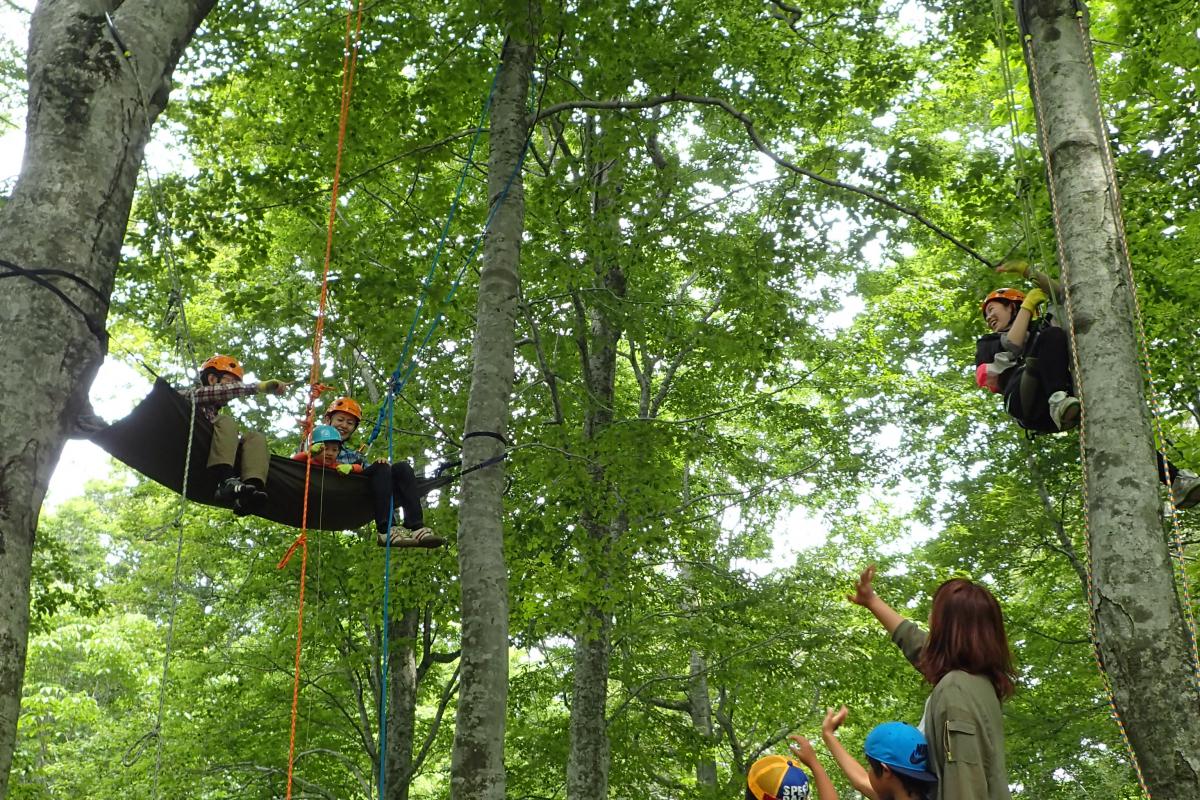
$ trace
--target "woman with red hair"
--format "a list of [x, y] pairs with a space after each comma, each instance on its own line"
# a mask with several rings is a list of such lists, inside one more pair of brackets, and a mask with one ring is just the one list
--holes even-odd
[[875, 565], [871, 565], [861, 573], [849, 600], [870, 610], [915, 668], [933, 685], [920, 725], [929, 745], [929, 762], [939, 780], [938, 800], [1010, 800], [1005, 755], [1001, 703], [1013, 694], [1015, 677], [1000, 605], [987, 589], [966, 579], [947, 580], [934, 593], [928, 633], [893, 609], [874, 592]]

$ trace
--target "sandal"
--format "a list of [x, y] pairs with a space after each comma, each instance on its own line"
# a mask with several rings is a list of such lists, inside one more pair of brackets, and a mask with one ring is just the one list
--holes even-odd
[[382, 532], [377, 534], [377, 544], [382, 547], [421, 548], [436, 548], [445, 544], [445, 540], [435, 535], [430, 528], [424, 527], [411, 531], [401, 528], [392, 528], [390, 535]]

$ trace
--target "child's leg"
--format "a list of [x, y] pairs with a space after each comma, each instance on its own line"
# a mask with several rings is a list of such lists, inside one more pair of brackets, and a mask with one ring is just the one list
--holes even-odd
[[402, 510], [404, 527], [410, 530], [417, 530], [424, 527], [423, 516], [423, 511], [420, 498], [417, 494], [415, 472], [407, 462], [398, 462], [391, 465], [392, 494], [396, 502]]
[[373, 463], [364, 468], [363, 474], [368, 478], [376, 528], [379, 534], [385, 534], [388, 530], [391, 514], [392, 492], [391, 481], [387, 464], [381, 463]]
[[1004, 390], [1004, 407], [1007, 413], [1019, 421], [1023, 427], [1032, 430], [1051, 433], [1059, 431], [1050, 415], [1046, 394], [1036, 391], [1028, 409], [1023, 407], [1020, 388], [1027, 366], [1022, 366], [1014, 370]]
[[236, 476], [234, 465], [239, 444], [238, 430], [236, 422], [230, 417], [225, 415], [220, 415], [214, 424], [207, 465], [214, 474], [218, 482]]
[[257, 489], [265, 488], [269, 465], [269, 451], [265, 436], [257, 431], [247, 431], [242, 434], [240, 472], [244, 481], [256, 485]]

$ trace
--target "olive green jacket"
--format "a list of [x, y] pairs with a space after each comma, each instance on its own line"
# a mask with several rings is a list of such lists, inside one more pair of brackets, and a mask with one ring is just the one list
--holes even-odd
[[[1005, 758], [1003, 723], [1001, 705], [990, 680], [982, 676], [956, 670], [948, 673], [935, 685], [927, 702], [923, 722], [923, 730], [929, 745], [929, 762], [939, 779], [937, 800], [1011, 800]], [[916, 665], [927, 638], [927, 633], [909, 620], [904, 620], [892, 635], [892, 639], [910, 662]]]

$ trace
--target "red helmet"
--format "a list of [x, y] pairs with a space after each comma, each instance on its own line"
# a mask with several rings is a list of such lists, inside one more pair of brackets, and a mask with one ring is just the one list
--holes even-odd
[[360, 406], [353, 398], [347, 397], [342, 397], [332, 403], [327, 409], [324, 416], [328, 417], [335, 412], [342, 412], [354, 417], [357, 421], [361, 422], [362, 418], [362, 411]]
[[229, 356], [218, 354], [213, 356], [203, 363], [200, 372], [210, 369], [235, 375], [240, 381], [244, 376], [244, 370], [242, 365], [235, 359]]
[[981, 313], [986, 314], [986, 308], [989, 303], [993, 301], [1000, 300], [1016, 304], [1022, 303], [1025, 299], [1025, 294], [1019, 290], [1010, 288], [1002, 288], [989, 293], [985, 298], [981, 304]]

